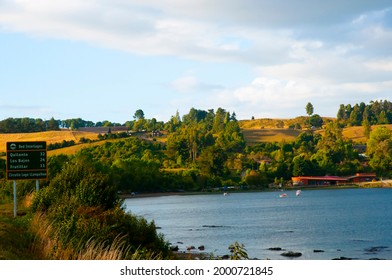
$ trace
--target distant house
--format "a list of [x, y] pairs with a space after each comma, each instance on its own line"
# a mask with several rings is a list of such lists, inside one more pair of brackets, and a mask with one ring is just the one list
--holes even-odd
[[374, 173], [356, 173], [355, 175], [347, 177], [348, 181], [351, 182], [355, 183], [366, 182], [370, 182], [376, 179], [376, 174]]
[[358, 145], [354, 145], [353, 148], [359, 152], [357, 153], [364, 154], [366, 152], [367, 146], [366, 144], [356, 144]]
[[376, 173], [357, 173], [354, 175], [346, 177], [334, 176], [304, 176], [292, 177], [293, 186], [318, 186], [339, 185], [353, 183], [366, 182], [370, 182], [376, 178]]
[[299, 176], [297, 177], [292, 177], [293, 186], [306, 186], [310, 185], [315, 186], [340, 185], [339, 184], [347, 183], [347, 179], [337, 176]]
[[156, 137], [164, 135], [158, 130], [153, 130], [151, 134], [152, 137]]

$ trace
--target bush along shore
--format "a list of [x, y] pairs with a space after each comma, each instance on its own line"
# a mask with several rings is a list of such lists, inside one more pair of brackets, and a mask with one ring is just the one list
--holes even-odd
[[[5, 236], [4, 229], [14, 231], [27, 232], [24, 243], [27, 253], [19, 252], [17, 248], [7, 248], [2, 251], [11, 253], [0, 256], [5, 259], [59, 259], [66, 260], [89, 259], [95, 260], [104, 259], [169, 259], [173, 257], [163, 236], [157, 233], [155, 224], [144, 219], [125, 212], [122, 206], [122, 200], [118, 197], [117, 190], [109, 185], [107, 176], [101, 174], [92, 166], [86, 162], [79, 162], [74, 164], [66, 164], [61, 172], [56, 175], [46, 187], [30, 195], [25, 210], [19, 212], [23, 217], [12, 218], [7, 216], [7, 211], [2, 212], [1, 228], [0, 235]], [[19, 239], [17, 233], [14, 239]], [[16, 251], [13, 255], [12, 251]]]
[[[195, 252], [195, 248], [191, 247], [185, 252], [180, 252], [171, 246], [168, 251], [165, 242], [163, 245], [164, 249], [154, 250], [142, 245], [135, 247], [135, 240], [131, 244], [127, 235], [118, 235], [113, 238], [100, 239], [92, 235], [89, 239], [86, 233], [81, 239], [71, 233], [64, 236], [64, 230], [61, 225], [59, 228], [49, 217], [47, 213], [39, 213], [30, 211], [33, 194], [23, 199], [23, 205], [18, 213], [18, 217], [14, 218], [12, 214], [12, 203], [8, 201], [0, 201], [0, 260], [54, 260], [58, 259], [65, 260], [158, 260], [166, 259], [195, 260], [229, 259], [232, 260], [244, 260], [249, 259], [244, 245], [237, 242], [233, 243], [228, 247], [229, 253], [223, 256], [215, 256], [211, 253], [204, 252], [204, 246], [198, 246], [199, 252]], [[163, 238], [158, 236], [156, 243], [162, 242]], [[143, 224], [146, 223], [142, 218], [139, 222]], [[87, 224], [93, 222], [83, 221]], [[68, 240], [68, 244], [64, 243]]]

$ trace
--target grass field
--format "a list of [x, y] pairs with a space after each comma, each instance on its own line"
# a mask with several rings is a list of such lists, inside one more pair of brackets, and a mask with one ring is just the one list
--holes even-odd
[[[300, 117], [293, 119], [263, 119], [249, 120], [239, 121], [240, 125], [246, 141], [248, 145], [254, 145], [255, 143], [266, 142], [271, 142], [292, 141], [303, 131], [301, 130], [288, 129], [287, 127], [297, 122], [300, 123], [304, 121], [304, 117]], [[355, 126], [351, 127], [347, 127], [343, 129], [343, 136], [346, 138], [351, 140], [356, 143], [366, 143], [367, 140], [364, 134], [364, 128], [361, 126]], [[392, 123], [387, 125], [376, 125], [372, 126], [372, 130], [376, 129], [379, 126], [385, 126], [391, 130], [392, 130]], [[285, 128], [276, 128], [280, 121], [281, 125], [283, 123]], [[324, 130], [321, 129], [314, 132], [323, 135]]]
[[284, 127], [288, 128], [291, 125], [297, 123], [303, 125], [304, 121], [304, 117], [297, 117], [299, 118], [291, 119], [267, 119], [269, 118], [264, 119], [244, 120], [240, 120], [239, 123], [241, 129], [260, 129], [269, 128], [271, 129], [280, 127]]
[[[279, 121], [283, 121], [285, 126], [302, 119], [300, 117], [295, 119], [289, 120], [268, 119], [256, 120], [240, 121], [240, 126], [248, 145], [253, 145], [262, 142], [269, 142], [294, 141], [297, 136], [304, 131], [285, 128], [276, 128], [276, 126]], [[69, 141], [73, 140], [75, 143], [79, 143], [80, 139], [83, 138], [94, 140], [98, 139], [98, 134], [89, 132], [71, 131], [53, 131], [32, 133], [0, 134], [0, 152], [6, 152], [6, 142], [17, 141], [47, 141], [48, 144], [55, 143], [60, 143], [64, 140]], [[357, 143], [363, 143], [367, 142], [364, 132], [363, 127], [359, 126], [349, 127], [343, 129], [343, 136]], [[74, 146], [53, 150], [48, 152], [49, 155], [66, 154], [73, 154], [85, 147], [102, 144], [106, 141], [99, 141], [91, 143], [80, 144]], [[164, 144], [167, 138], [165, 137], [159, 137], [155, 140]], [[148, 139], [143, 135], [139, 135], [141, 139], [151, 140], [149, 137]], [[392, 130], [392, 124], [390, 125], [383, 125]], [[315, 132], [323, 134], [323, 129]], [[372, 126], [373, 131], [377, 126]], [[107, 141], [118, 141], [116, 140], [106, 140]]]
[[68, 141], [74, 140], [77, 144], [82, 137], [93, 140], [95, 140], [98, 138], [98, 134], [89, 132], [62, 130], [64, 131], [52, 131], [32, 133], [26, 133], [4, 134], [0, 134], [0, 152], [6, 152], [6, 143], [14, 141], [45, 141], [48, 143], [46, 144], [61, 143], [63, 140]]
[[284, 140], [287, 141], [293, 141], [302, 131], [298, 130], [288, 129], [243, 129], [242, 132], [246, 141], [248, 145], [253, 145], [257, 143], [264, 142], [280, 142]]

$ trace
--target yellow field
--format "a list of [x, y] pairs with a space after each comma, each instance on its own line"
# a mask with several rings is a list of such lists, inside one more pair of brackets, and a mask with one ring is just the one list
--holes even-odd
[[[239, 121], [239, 124], [244, 135], [246, 141], [248, 145], [254, 145], [255, 143], [266, 142], [270, 142], [293, 141], [303, 131], [299, 130], [288, 129], [289, 126], [296, 123], [303, 124], [306, 117], [298, 117], [294, 119], [266, 119], [244, 120]], [[367, 140], [364, 134], [364, 130], [362, 126], [355, 126], [353, 127], [347, 127], [343, 129], [343, 136], [351, 140], [356, 143], [366, 143]], [[314, 132], [323, 135], [324, 130], [321, 129]], [[392, 124], [388, 125], [382, 125], [388, 128], [392, 131]], [[284, 128], [276, 128], [280, 123], [280, 126], [283, 122]], [[373, 131], [376, 127], [381, 125], [371, 126]], [[326, 120], [334, 120], [331, 118], [323, 118]]]
[[[364, 132], [364, 128], [361, 126], [355, 126], [351, 127], [348, 127], [344, 128], [342, 133], [345, 138], [350, 139], [354, 142], [357, 143], [365, 143], [369, 140], [365, 138]], [[374, 125], [371, 127], [372, 129], [373, 130], [377, 128], [377, 127], [384, 126], [391, 130], [392, 130], [392, 124], [387, 124], [389, 125]], [[317, 131], [322, 135], [323, 135], [323, 130], [319, 130], [321, 131]]]
[[[241, 121], [241, 130], [248, 145], [253, 145], [262, 142], [269, 142], [294, 141], [297, 136], [304, 131], [284, 128], [267, 128], [267, 126], [275, 127], [277, 120], [265, 119], [263, 120]], [[48, 144], [56, 143], [60, 143], [64, 140], [69, 141], [74, 140], [76, 144], [83, 138], [94, 140], [98, 139], [98, 134], [89, 132], [72, 131], [65, 130], [61, 131], [53, 131], [32, 133], [0, 134], [0, 152], [6, 152], [6, 142], [17, 141], [47, 141]], [[48, 152], [49, 155], [66, 154], [73, 154], [85, 147], [100, 145], [108, 141], [118, 141], [115, 139], [113, 140], [109, 140], [83, 144], [79, 144], [74, 146], [53, 150]], [[346, 138], [351, 139], [357, 143], [365, 143], [367, 140], [364, 135], [363, 127], [358, 126], [356, 127], [348, 127], [343, 130], [343, 134]], [[155, 140], [162, 143], [166, 143], [167, 137], [159, 137]], [[383, 125], [385, 126], [392, 130], [392, 125]], [[290, 120], [284, 120], [285, 124], [291, 123]], [[323, 130], [315, 132], [323, 134]], [[377, 126], [372, 126], [373, 131]]]
[[73, 140], [75, 143], [79, 143], [79, 140], [83, 137], [87, 139], [96, 140], [99, 134], [89, 132], [73, 131], [64, 130], [62, 131], [52, 131], [32, 133], [26, 133], [4, 134], [0, 134], [0, 152], [6, 152], [6, 143], [14, 141], [46, 141], [47, 144], [60, 143], [64, 140], [69, 141]]
[[271, 128], [277, 128], [280, 124], [284, 123], [282, 127], [287, 127], [291, 124], [289, 124], [290, 120], [286, 119], [269, 119], [264, 119], [244, 120], [239, 120], [239, 126], [243, 129], [252, 129]]
[[263, 128], [265, 129], [243, 129], [242, 132], [246, 141], [248, 145], [253, 145], [257, 143], [264, 142], [280, 142], [284, 140], [289, 142], [290, 141], [294, 141], [295, 139], [302, 131], [298, 130], [288, 129], [267, 129]]

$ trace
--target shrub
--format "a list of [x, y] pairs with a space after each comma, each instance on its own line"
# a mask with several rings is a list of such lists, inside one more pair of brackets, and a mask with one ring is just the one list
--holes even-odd
[[168, 246], [161, 235], [157, 234], [155, 224], [125, 212], [121, 207], [121, 201], [117, 195], [117, 191], [114, 187], [110, 186], [108, 177], [103, 175], [95, 168], [84, 162], [66, 164], [63, 170], [50, 182], [49, 186], [39, 191], [35, 196], [32, 203], [32, 209], [35, 215], [42, 215], [50, 226], [48, 236], [54, 240], [53, 250], [57, 251], [52, 255], [57, 259], [65, 255], [57, 250], [67, 251], [68, 258], [74, 258], [90, 244], [103, 248], [111, 248], [113, 243], [119, 238], [125, 242], [124, 247], [128, 248], [124, 256], [128, 258], [137, 251], [139, 256], [145, 255], [146, 257], [160, 254], [164, 256], [168, 255]]

